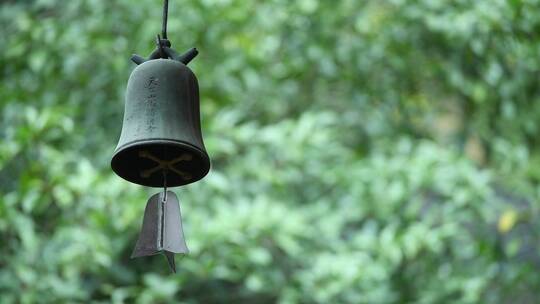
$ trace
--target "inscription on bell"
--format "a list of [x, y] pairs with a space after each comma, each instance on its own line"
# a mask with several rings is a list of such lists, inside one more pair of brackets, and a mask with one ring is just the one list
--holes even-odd
[[156, 77], [152, 76], [150, 77], [149, 78], [146, 87], [148, 90], [147, 101], [150, 102], [155, 102], [157, 97], [156, 90], [156, 89], [158, 85], [158, 80]]
[[159, 84], [158, 78], [154, 76], [150, 76], [147, 81], [145, 86], [147, 90], [146, 100], [149, 108], [147, 119], [147, 123], [146, 132], [153, 132], [156, 128], [156, 117], [157, 97], [157, 88]]

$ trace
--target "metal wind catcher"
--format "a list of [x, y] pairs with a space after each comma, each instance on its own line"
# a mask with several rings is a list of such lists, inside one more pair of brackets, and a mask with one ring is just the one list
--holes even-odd
[[174, 253], [187, 254], [188, 250], [183, 233], [179, 201], [176, 195], [166, 188], [185, 185], [202, 179], [210, 170], [210, 160], [204, 146], [200, 125], [199, 94], [197, 78], [187, 65], [199, 52], [194, 48], [181, 55], [171, 48], [166, 29], [167, 21], [168, 1], [164, 2], [162, 36], [157, 35], [156, 48], [147, 59], [135, 54], [130, 59], [138, 65], [133, 71], [128, 82], [126, 94], [124, 118], [120, 138], [111, 161], [111, 166], [114, 172], [125, 180], [144, 186], [163, 188], [163, 192], [155, 194], [148, 200], [145, 210], [141, 232], [132, 254], [131, 258], [160, 254], [164, 254], [172, 271], [176, 272]]

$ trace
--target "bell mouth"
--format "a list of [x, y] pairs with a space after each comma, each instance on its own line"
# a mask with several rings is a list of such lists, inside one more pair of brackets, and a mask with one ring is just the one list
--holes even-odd
[[115, 173], [127, 181], [144, 186], [155, 187], [164, 187], [166, 180], [166, 187], [172, 187], [181, 186], [195, 182], [206, 176], [210, 168], [210, 161], [207, 153], [192, 145], [184, 142], [164, 139], [147, 139], [139, 141], [133, 142], [117, 148], [111, 161], [111, 167]]

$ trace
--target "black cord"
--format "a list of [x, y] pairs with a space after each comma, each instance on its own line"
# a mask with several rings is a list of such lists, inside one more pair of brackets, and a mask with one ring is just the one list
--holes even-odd
[[168, 0], [164, 0], [163, 14], [162, 33], [162, 37], [163, 39], [167, 39], [167, 27], [168, 9]]

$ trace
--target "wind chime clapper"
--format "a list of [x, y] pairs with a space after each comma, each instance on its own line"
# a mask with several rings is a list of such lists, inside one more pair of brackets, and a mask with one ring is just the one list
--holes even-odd
[[179, 201], [174, 192], [168, 191], [167, 187], [181, 186], [201, 180], [210, 170], [210, 160], [203, 143], [200, 120], [198, 79], [187, 65], [198, 53], [194, 47], [181, 55], [171, 48], [171, 44], [166, 35], [166, 28], [168, 4], [165, 0], [162, 36], [157, 37], [156, 48], [147, 59], [135, 54], [131, 58], [137, 65], [129, 77], [126, 93], [124, 117], [120, 138], [111, 161], [111, 166], [114, 172], [127, 181], [144, 186], [163, 188], [163, 192], [153, 195], [148, 201], [145, 209], [141, 232], [131, 258], [147, 256], [163, 253], [172, 271], [175, 272], [174, 253], [187, 254], [188, 250], [183, 233]]

